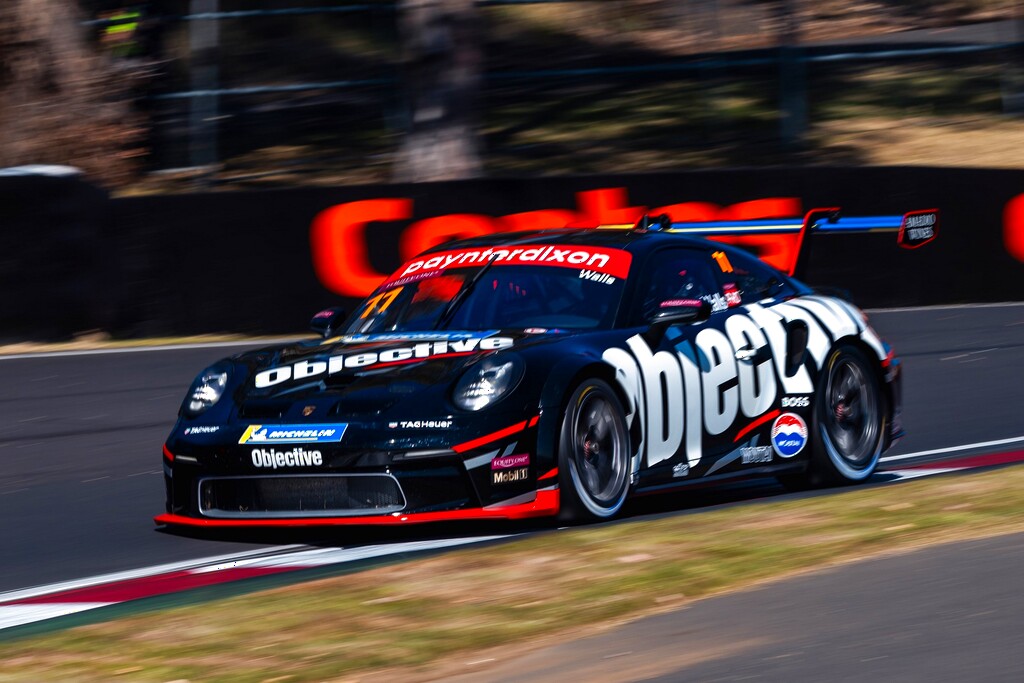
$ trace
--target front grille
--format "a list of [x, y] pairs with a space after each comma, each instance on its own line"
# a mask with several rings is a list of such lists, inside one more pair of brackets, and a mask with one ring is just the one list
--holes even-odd
[[232, 518], [269, 518], [349, 516], [371, 514], [387, 514], [405, 509], [406, 501], [398, 481], [389, 474], [346, 474], [342, 475], [308, 475], [207, 478], [199, 481], [200, 513], [209, 517]]

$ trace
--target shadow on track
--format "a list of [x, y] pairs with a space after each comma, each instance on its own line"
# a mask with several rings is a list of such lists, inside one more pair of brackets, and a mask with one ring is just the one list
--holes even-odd
[[[370, 526], [348, 526], [332, 528], [202, 529], [187, 527], [158, 527], [157, 532], [204, 540], [281, 545], [300, 544], [316, 547], [353, 547], [419, 541], [436, 541], [477, 536], [484, 537], [520, 537], [559, 530], [573, 526], [593, 526], [630, 523], [686, 514], [696, 514], [717, 508], [779, 500], [795, 500], [830, 495], [856, 489], [883, 486], [911, 480], [893, 471], [879, 470], [866, 482], [857, 486], [849, 485], [790, 493], [772, 477], [762, 477], [725, 484], [694, 485], [680, 491], [641, 495], [629, 500], [618, 518], [607, 522], [586, 524], [568, 524], [553, 518], [543, 518], [521, 521], [492, 520], [424, 523], [392, 527]], [[995, 462], [990, 465], [975, 465], [970, 469], [991, 469], [1009, 464]], [[930, 462], [937, 467], [951, 464], [958, 459]]]

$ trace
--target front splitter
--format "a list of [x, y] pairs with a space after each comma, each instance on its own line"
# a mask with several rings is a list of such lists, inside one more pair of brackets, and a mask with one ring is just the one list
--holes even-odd
[[254, 528], [357, 526], [394, 526], [429, 523], [496, 519], [517, 520], [557, 515], [560, 509], [558, 489], [545, 489], [537, 492], [536, 498], [528, 503], [434, 512], [410, 513], [392, 513], [387, 515], [365, 516], [250, 519], [222, 519], [202, 518], [166, 513], [154, 517], [154, 522], [159, 525], [196, 527], [201, 528]]

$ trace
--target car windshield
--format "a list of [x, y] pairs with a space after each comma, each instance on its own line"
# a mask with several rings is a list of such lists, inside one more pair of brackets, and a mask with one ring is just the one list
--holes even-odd
[[[403, 266], [365, 301], [357, 311], [347, 330], [348, 334], [424, 331], [438, 329], [480, 330], [491, 329], [593, 329], [610, 326], [615, 315], [629, 266], [630, 254], [617, 249], [575, 248], [562, 250], [563, 261], [549, 264], [540, 259], [506, 258], [507, 250], [492, 250], [445, 252], [439, 256], [428, 255]], [[531, 251], [550, 255], [559, 247], [542, 245], [534, 248], [514, 250], [529, 256]], [[466, 253], [480, 253], [482, 258], [466, 258]], [[533, 265], [536, 260], [545, 265]]]

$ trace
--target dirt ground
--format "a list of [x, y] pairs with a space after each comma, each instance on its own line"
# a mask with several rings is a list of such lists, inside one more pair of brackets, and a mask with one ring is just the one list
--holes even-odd
[[875, 119], [850, 119], [821, 123], [815, 129], [813, 135], [821, 140], [823, 162], [828, 162], [832, 151], [841, 156], [844, 150], [855, 149], [868, 165], [963, 167], [1014, 169], [1024, 168], [1024, 160], [1018, 151], [1024, 143], [1024, 119], [1008, 118], [1000, 120], [980, 121], [968, 118], [938, 121], [926, 119], [908, 119], [895, 124], [891, 120]]

